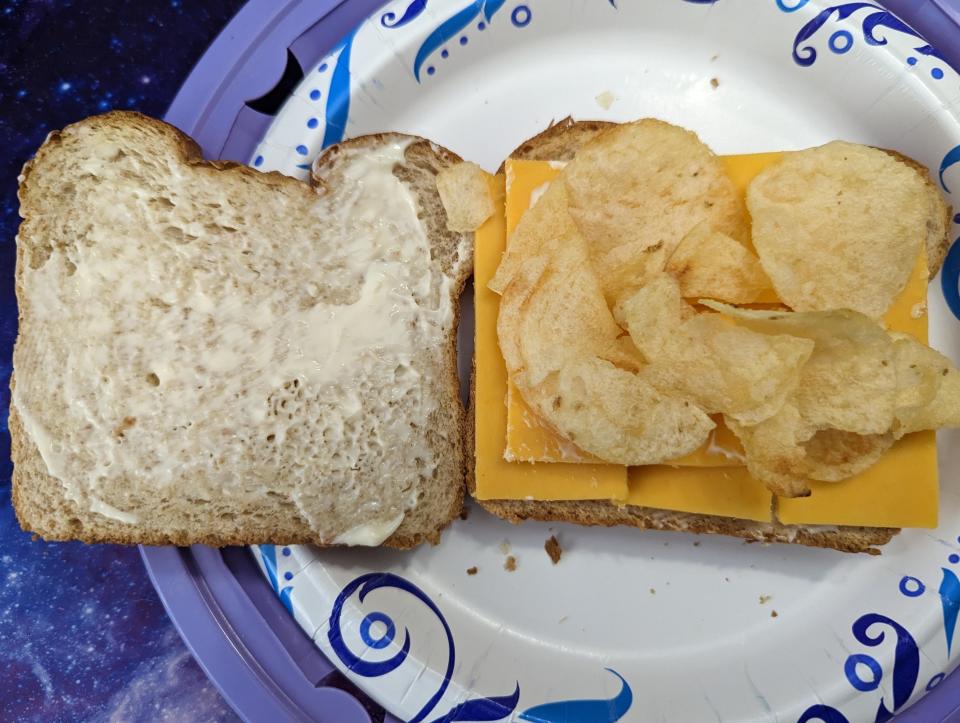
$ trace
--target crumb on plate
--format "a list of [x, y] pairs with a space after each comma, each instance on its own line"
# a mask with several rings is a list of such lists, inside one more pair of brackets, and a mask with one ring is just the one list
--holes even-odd
[[476, 566], [472, 566], [466, 570], [467, 575], [476, 575], [478, 572], [478, 567]]
[[504, 563], [504, 569], [510, 572], [515, 571], [517, 568], [516, 558], [512, 555], [508, 555]]
[[544, 547], [553, 564], [555, 565], [560, 561], [562, 554], [562, 549], [556, 537], [552, 535], [545, 543]]

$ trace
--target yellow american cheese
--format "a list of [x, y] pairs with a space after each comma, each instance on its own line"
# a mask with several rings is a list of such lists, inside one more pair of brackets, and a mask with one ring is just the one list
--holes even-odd
[[[506, 218], [494, 218], [478, 232], [476, 258], [477, 368], [477, 496], [481, 499], [611, 499], [635, 505], [756, 520], [770, 520], [771, 497], [762, 484], [750, 477], [742, 466], [742, 448], [722, 422], [702, 448], [671, 464], [629, 469], [605, 464], [571, 444], [538, 419], [507, 379], [496, 338], [496, 317], [500, 298], [485, 286], [497, 267], [507, 237], [529, 206], [534, 195], [556, 176], [560, 167], [546, 162], [507, 161]], [[812, 483], [813, 494], [806, 498], [777, 500], [778, 517], [783, 523], [905, 527], [936, 527], [938, 496], [935, 433], [923, 431], [900, 440], [876, 465], [857, 477], [838, 483]], [[921, 255], [906, 287], [885, 317], [889, 327], [927, 341], [926, 295], [928, 282], [925, 256]], [[723, 157], [729, 174], [742, 192], [757, 173], [782, 156], [780, 152]], [[481, 398], [481, 376], [485, 378], [485, 397]], [[777, 303], [772, 294], [760, 302]], [[497, 189], [503, 199], [502, 180]]]

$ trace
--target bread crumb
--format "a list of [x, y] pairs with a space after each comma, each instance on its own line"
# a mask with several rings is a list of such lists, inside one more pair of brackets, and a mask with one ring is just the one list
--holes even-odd
[[616, 99], [616, 97], [608, 90], [599, 94], [594, 98], [598, 106], [605, 110], [608, 110]]
[[561, 624], [567, 621], [568, 620], [568, 616], [563, 616], [558, 620], [558, 624]]
[[649, 591], [651, 595], [655, 595], [656, 593], [656, 592], [655, 588], [650, 587]]
[[724, 577], [724, 581], [729, 583], [730, 582], [730, 578], [728, 577]]
[[700, 546], [701, 542], [698, 540], [697, 540], [693, 542], [693, 546], [696, 547]]
[[926, 302], [921, 301], [913, 305], [911, 309], [911, 318], [918, 319], [925, 315], [927, 310], [927, 306]]
[[505, 556], [511, 552], [511, 548], [510, 544], [508, 540], [503, 540], [499, 545], [500, 550]]
[[710, 59], [711, 62], [713, 62], [717, 60], [719, 56], [718, 54], [714, 54]]
[[553, 564], [555, 565], [560, 561], [562, 554], [562, 549], [556, 537], [552, 535], [545, 543], [544, 547]]
[[509, 572], [514, 572], [517, 568], [516, 558], [512, 555], [508, 555], [504, 563], [504, 569]]
[[714, 77], [710, 79], [710, 84], [713, 89], [717, 89], [719, 86], [719, 80], [715, 77]]
[[773, 595], [760, 595], [759, 598], [759, 604], [763, 605], [765, 604], [772, 599]]
[[478, 572], [478, 567], [476, 566], [472, 566], [466, 570], [467, 575], [471, 575], [469, 576], [476, 575]]
[[775, 618], [778, 617], [778, 613], [776, 610], [772, 610], [771, 613], [771, 618]]

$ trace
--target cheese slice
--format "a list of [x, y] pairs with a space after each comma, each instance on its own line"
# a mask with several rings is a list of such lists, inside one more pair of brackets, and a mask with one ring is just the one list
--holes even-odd
[[713, 467], [677, 467], [658, 465], [628, 468], [629, 492], [625, 500], [627, 504], [676, 511], [714, 515], [767, 522], [771, 521], [772, 496], [766, 487], [751, 477], [744, 466]]
[[474, 387], [475, 431], [475, 483], [473, 494], [479, 500], [500, 499], [570, 500], [596, 499], [621, 500], [627, 496], [627, 472], [625, 467], [605, 464], [541, 464], [508, 462], [504, 457], [504, 448], [507, 435], [507, 378], [506, 367], [498, 345], [496, 327], [500, 297], [487, 288], [505, 248], [504, 181], [502, 175], [489, 179], [497, 211], [475, 234], [475, 366]]
[[[485, 286], [499, 262], [504, 246], [503, 236], [513, 230], [528, 207], [561, 170], [562, 164], [507, 160], [506, 219], [494, 219], [478, 232], [476, 264], [477, 314], [477, 496], [481, 499], [600, 499], [602, 489], [617, 487], [607, 499], [634, 505], [755, 520], [770, 520], [771, 496], [760, 482], [753, 480], [742, 466], [742, 448], [730, 431], [720, 424], [702, 448], [667, 465], [629, 469], [599, 463], [539, 420], [508, 381], [496, 338], [496, 317], [500, 298]], [[901, 439], [878, 463], [861, 475], [839, 483], [812, 482], [813, 495], [806, 498], [776, 500], [777, 518], [786, 524], [801, 524], [909, 527], [936, 527], [938, 500], [935, 433], [920, 432]], [[921, 255], [903, 292], [884, 318], [889, 328], [906, 332], [927, 343], [926, 299], [928, 280], [925, 255]], [[758, 172], [782, 156], [782, 152], [722, 157], [729, 174], [742, 192]], [[485, 403], [481, 402], [481, 380], [485, 373], [489, 387]], [[481, 446], [495, 457], [481, 460]], [[502, 383], [499, 394], [490, 381]], [[760, 302], [777, 303], [775, 295]], [[492, 360], [490, 348], [497, 350]]]
[[936, 432], [923, 431], [907, 435], [886, 452], [879, 462], [858, 476], [836, 483], [810, 482], [811, 496], [803, 498], [779, 498], [777, 502], [777, 519], [786, 524], [817, 524], [862, 526], [935, 528], [938, 524], [939, 495], [936, 444]]

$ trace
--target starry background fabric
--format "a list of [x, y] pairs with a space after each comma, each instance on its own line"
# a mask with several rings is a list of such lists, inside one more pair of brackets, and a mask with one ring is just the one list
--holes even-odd
[[136, 548], [35, 542], [18, 528], [10, 501], [9, 439], [6, 424], [11, 350], [17, 327], [12, 272], [18, 222], [16, 191], [18, 171], [49, 132], [88, 115], [111, 109], [134, 109], [160, 117], [207, 46], [244, 2], [240, 0], [6, 0], [0, 6], [0, 246], [0, 507], [0, 721], [234, 721], [235, 715], [194, 661], [170, 623], [147, 576]]

